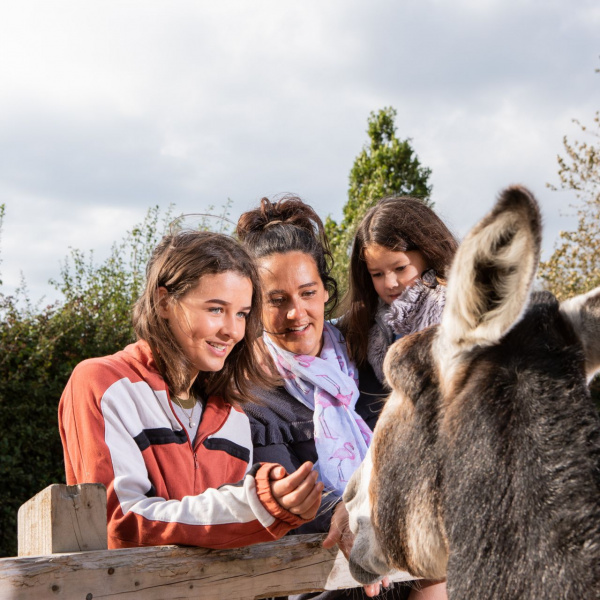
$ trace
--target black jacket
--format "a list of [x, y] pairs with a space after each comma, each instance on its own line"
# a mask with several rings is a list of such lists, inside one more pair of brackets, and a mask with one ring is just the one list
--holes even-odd
[[[270, 391], [261, 390], [256, 395], [256, 403], [248, 403], [242, 406], [250, 420], [255, 462], [276, 462], [285, 467], [288, 472], [293, 472], [305, 461], [315, 462], [317, 458], [314, 435], [313, 412], [294, 398], [282, 386]], [[370, 428], [374, 428], [384, 402], [388, 394], [375, 375], [371, 367], [368, 363], [364, 368], [359, 369], [359, 387], [360, 395], [355, 408]], [[316, 518], [288, 533], [292, 534], [325, 533], [329, 531], [333, 509], [339, 500], [324, 497]], [[340, 599], [364, 600], [368, 599], [362, 588], [344, 590], [336, 590], [290, 596], [287, 600], [342, 600]], [[403, 600], [408, 596], [410, 589], [409, 585], [397, 584], [377, 597]], [[285, 598], [276, 598], [271, 600], [286, 600]]]
[[[313, 412], [289, 394], [283, 386], [269, 391], [260, 390], [255, 393], [256, 402], [245, 404], [243, 408], [250, 420], [255, 462], [272, 462], [282, 464], [290, 474], [306, 461], [316, 462], [317, 456], [314, 438]], [[360, 394], [355, 410], [373, 430], [387, 394], [369, 364], [359, 371], [359, 388]], [[303, 525], [290, 533], [305, 533], [328, 532], [330, 524], [332, 511], [339, 499], [324, 495], [321, 507], [315, 520]]]

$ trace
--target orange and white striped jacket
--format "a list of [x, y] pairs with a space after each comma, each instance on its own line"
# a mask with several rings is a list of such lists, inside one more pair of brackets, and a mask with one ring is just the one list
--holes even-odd
[[217, 397], [210, 397], [206, 402], [196, 438], [193, 445], [173, 410], [166, 383], [157, 371], [149, 346], [142, 340], [113, 355], [83, 361], [74, 369], [61, 398], [59, 408], [59, 426], [64, 452], [67, 484], [99, 482], [107, 487], [108, 548], [172, 544], [178, 544], [216, 548], [238, 547], [279, 538], [305, 521], [280, 506], [270, 492], [269, 473], [276, 465], [268, 463], [252, 465], [252, 447], [249, 423], [246, 414]]

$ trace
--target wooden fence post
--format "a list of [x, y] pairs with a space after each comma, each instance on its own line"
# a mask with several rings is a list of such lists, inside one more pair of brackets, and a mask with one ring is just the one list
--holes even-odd
[[107, 549], [106, 489], [103, 484], [94, 483], [69, 486], [62, 484], [54, 484], [47, 487], [20, 507], [18, 514], [18, 556], [46, 555], [60, 553]]

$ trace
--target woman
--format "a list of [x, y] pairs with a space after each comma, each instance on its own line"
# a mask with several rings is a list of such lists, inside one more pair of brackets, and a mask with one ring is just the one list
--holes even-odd
[[[261, 460], [277, 462], [292, 471], [305, 461], [313, 462], [326, 489], [322, 507], [315, 521], [297, 529], [296, 533], [324, 532], [329, 530], [333, 512], [334, 524], [343, 523], [345, 515], [343, 503], [339, 501], [348, 480], [365, 455], [379, 410], [380, 398], [360, 391], [357, 370], [348, 357], [344, 340], [339, 331], [325, 320], [325, 314], [332, 311], [337, 301], [337, 286], [330, 274], [331, 256], [322, 223], [312, 208], [296, 197], [287, 197], [274, 204], [264, 197], [259, 207], [242, 215], [237, 224], [237, 235], [257, 261], [264, 296], [263, 317], [264, 366], [279, 376], [282, 385], [268, 392], [257, 391], [260, 403], [244, 405], [251, 422], [255, 455]], [[324, 593], [327, 598], [345, 596], [346, 592]], [[370, 594], [380, 589], [377, 583], [366, 591]], [[334, 540], [346, 549], [338, 536]]]
[[138, 341], [113, 355], [84, 361], [75, 368], [59, 403], [59, 422], [68, 483], [101, 482], [106, 486], [109, 548], [169, 544], [180, 544], [218, 548], [235, 547], [275, 539], [314, 516], [319, 506], [322, 487], [308, 462], [289, 475], [277, 464], [254, 465], [248, 418], [237, 406], [248, 396], [249, 388], [262, 382], [263, 372], [253, 364], [253, 346], [258, 332], [261, 304], [260, 284], [255, 266], [245, 250], [235, 240], [219, 234], [185, 231], [163, 238], [148, 262], [146, 288], [134, 308], [133, 321]]

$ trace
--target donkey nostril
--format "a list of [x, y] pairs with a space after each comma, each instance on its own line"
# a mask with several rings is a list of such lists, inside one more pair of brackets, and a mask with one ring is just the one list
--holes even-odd
[[361, 516], [357, 518], [357, 531], [367, 528], [370, 526], [370, 522], [369, 518], [364, 516]]
[[356, 581], [365, 585], [371, 584], [376, 582], [381, 579], [380, 575], [372, 573], [364, 568], [360, 565], [351, 559], [349, 562], [349, 569], [352, 576]]

